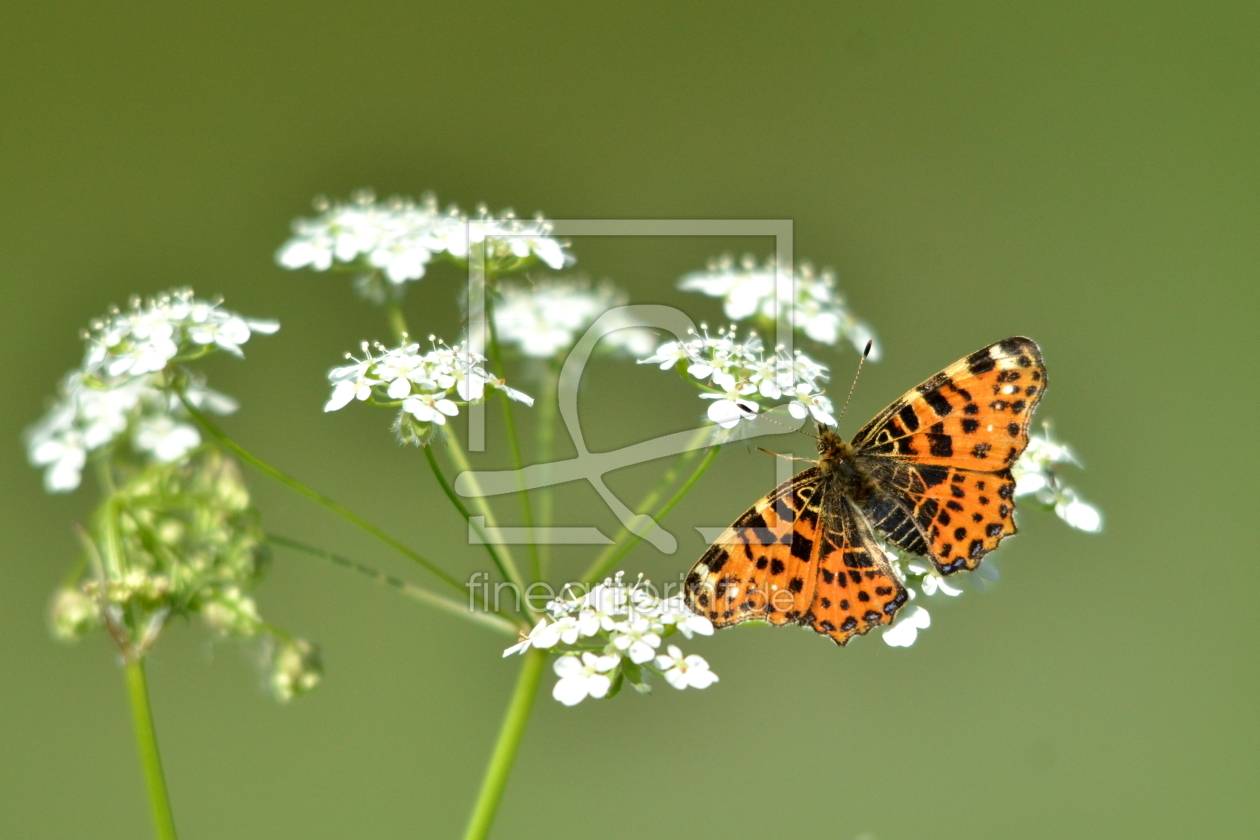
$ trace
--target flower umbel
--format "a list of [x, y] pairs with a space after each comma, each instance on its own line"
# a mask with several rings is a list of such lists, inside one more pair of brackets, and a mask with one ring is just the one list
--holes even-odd
[[704, 659], [696, 655], [685, 656], [675, 644], [668, 647], [668, 655], [658, 653], [663, 639], [680, 632], [688, 640], [695, 634], [712, 635], [713, 627], [708, 619], [690, 612], [679, 596], [660, 598], [654, 593], [651, 583], [642, 577], [628, 587], [621, 572], [580, 596], [557, 599], [547, 605], [547, 614], [519, 643], [506, 649], [503, 656], [524, 652], [530, 648], [555, 649], [561, 655], [553, 667], [560, 678], [553, 691], [553, 697], [566, 705], [575, 705], [587, 697], [610, 697], [627, 681], [641, 694], [650, 690], [644, 671], [656, 671], [674, 688], [705, 688], [718, 680]]
[[422, 353], [419, 343], [407, 343], [395, 348], [363, 343], [361, 360], [347, 354], [351, 364], [332, 369], [327, 375], [334, 388], [324, 408], [326, 412], [337, 410], [356, 400], [400, 408], [395, 427], [404, 443], [426, 444], [448, 418], [458, 416], [459, 406], [483, 400], [487, 388], [500, 390], [511, 399], [531, 405], [534, 399], [490, 375], [485, 368], [486, 358], [460, 343], [452, 347], [430, 335], [431, 350]]
[[[602, 314], [628, 302], [628, 296], [609, 282], [594, 284], [579, 278], [543, 279], [532, 284], [516, 283], [500, 283], [497, 287], [499, 298], [494, 307], [494, 321], [499, 340], [505, 345], [515, 347], [522, 356], [539, 359], [551, 359], [570, 349], [584, 331]], [[655, 335], [648, 330], [630, 327], [607, 335], [602, 345], [612, 351], [638, 357], [650, 353], [657, 342]]]
[[[750, 253], [737, 261], [728, 254], [710, 261], [707, 270], [689, 273], [679, 280], [679, 288], [721, 298], [726, 317], [736, 321], [752, 321], [764, 329], [771, 330], [782, 306], [789, 323], [812, 340], [831, 346], [846, 339], [861, 353], [874, 336], [870, 327], [853, 316], [837, 288], [835, 273], [831, 268], [817, 272], [809, 262], [801, 263], [793, 275], [790, 267], [784, 269], [791, 281], [776, 285], [776, 263], [772, 256], [760, 266]], [[879, 359], [879, 350], [875, 344], [868, 358]]]
[[221, 308], [221, 302], [198, 300], [190, 289], [180, 289], [145, 300], [133, 299], [127, 312], [116, 310], [93, 322], [85, 337], [87, 346], [82, 365], [63, 377], [54, 406], [25, 434], [31, 465], [45, 467], [45, 488], [50, 492], [66, 492], [77, 488], [90, 453], [112, 449], [118, 442], [129, 442], [131, 451], [149, 463], [175, 463], [201, 443], [200, 431], [191, 423], [175, 388], [180, 385], [187, 400], [200, 409], [226, 415], [236, 409], [235, 401], [206, 387], [196, 375], [177, 376], [174, 365], [221, 349], [238, 356], [253, 333], [273, 334], [280, 326], [274, 321], [250, 319]]
[[735, 327], [720, 329], [715, 337], [707, 333], [685, 342], [672, 341], [661, 345], [654, 355], [639, 361], [643, 364], [658, 364], [663, 371], [673, 368], [681, 371], [705, 392], [700, 395], [702, 399], [713, 400], [707, 411], [708, 418], [723, 429], [732, 429], [742, 421], [754, 418], [761, 409], [782, 404], [794, 418], [801, 419], [811, 416], [819, 423], [835, 425], [832, 404], [821, 385], [826, 379], [826, 368], [799, 351], [790, 355], [781, 347], [767, 355], [758, 336], [753, 332], [740, 342]]
[[[397, 197], [378, 202], [370, 189], [356, 192], [349, 203], [331, 203], [319, 198], [315, 204], [319, 217], [294, 220], [292, 237], [277, 251], [276, 262], [288, 269], [310, 268], [324, 272], [338, 265], [363, 272], [358, 287], [364, 295], [380, 303], [406, 283], [424, 278], [429, 264], [439, 257], [466, 266], [471, 244], [486, 242], [487, 268], [493, 272], [515, 271], [539, 261], [556, 270], [574, 262], [566, 244], [550, 235], [551, 225], [540, 215], [531, 220], [519, 220], [510, 209], [493, 217], [483, 205], [470, 217], [453, 204], [442, 211], [434, 195], [426, 194], [419, 202]], [[374, 281], [383, 276], [385, 286]]]

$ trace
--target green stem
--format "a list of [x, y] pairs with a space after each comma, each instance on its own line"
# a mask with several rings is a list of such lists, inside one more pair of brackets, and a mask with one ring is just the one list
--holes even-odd
[[390, 328], [396, 341], [403, 345], [409, 335], [407, 324], [399, 300], [391, 295], [386, 305], [387, 316]]
[[499, 614], [488, 611], [483, 598], [481, 611], [475, 609], [472, 603], [464, 604], [430, 591], [378, 570], [372, 567], [325, 550], [277, 535], [266, 535], [269, 543], [319, 558], [359, 573], [378, 582], [396, 589], [405, 596], [452, 614], [514, 637], [518, 635], [522, 628], [519, 624]]
[[[558, 387], [561, 368], [558, 363], [552, 362], [549, 367], [543, 391], [539, 398], [536, 418], [537, 428], [536, 435], [539, 463], [549, 463], [554, 459], [555, 443], [555, 428], [558, 405]], [[544, 528], [554, 525], [554, 492], [552, 486], [548, 485], [539, 489], [537, 494], [539, 517], [539, 522]], [[544, 543], [538, 547], [539, 553], [540, 580], [546, 579], [549, 569], [550, 553], [551, 545]]]
[[[522, 456], [511, 398], [503, 392], [501, 403], [512, 462], [518, 477], [519, 495], [524, 526], [532, 531], [534, 522], [529, 495], [524, 485]], [[486, 310], [486, 318], [489, 328], [489, 354], [496, 376], [501, 379], [505, 378], [501, 350], [498, 338], [491, 298], [487, 295], [485, 306]], [[541, 580], [541, 570], [539, 550], [536, 542], [530, 541], [528, 547], [533, 581]]]
[[144, 668], [142, 659], [137, 658], [127, 661], [125, 668], [137, 742], [146, 782], [155, 834], [158, 840], [176, 840], [177, 835], [163, 772], [151, 710]]
[[338, 503], [284, 473], [247, 451], [210, 422], [207, 417], [189, 402], [184, 394], [179, 392], [181, 401], [197, 423], [212, 437], [242, 460], [284, 485], [337, 514], [423, 567], [458, 591], [464, 591], [464, 585], [457, 579], [403, 543]]
[[[582, 581], [588, 583], [598, 580], [622, 559], [643, 538], [623, 528], [611, 544], [595, 559], [582, 577]], [[701, 462], [674, 495], [650, 516], [658, 524], [669, 513], [694, 486], [715, 459], [722, 447], [712, 446]], [[690, 450], [666, 474], [658, 485], [638, 506], [639, 511], [651, 507], [673, 480], [680, 468], [691, 459], [686, 456], [698, 450]]]
[[517, 678], [517, 683], [481, 786], [480, 792], [465, 833], [464, 840], [482, 840], [488, 835], [504, 790], [530, 714], [547, 659], [546, 651], [531, 648], [525, 655], [525, 660]]
[[508, 572], [515, 567], [509, 567], [494, 545], [490, 540], [483, 527], [473, 522], [470, 512], [453, 489], [443, 473], [438, 463], [430, 445], [422, 447], [427, 461], [442, 490], [470, 527], [474, 528], [481, 539], [482, 544], [502, 576], [509, 581], [514, 580]]
[[[471, 497], [478, 513], [484, 517], [486, 525], [493, 529], [498, 527], [497, 521], [483, 494], [460, 441], [449, 423], [444, 430], [448, 443], [447, 450], [457, 470], [467, 474], [469, 487], [472, 492]], [[494, 548], [501, 564], [501, 570], [506, 580], [514, 584], [524, 593], [524, 583], [510, 550], [504, 545], [495, 545]], [[452, 489], [449, 494], [453, 500], [458, 498]], [[463, 507], [462, 502], [457, 502], [458, 506]], [[486, 545], [491, 545], [487, 539]]]

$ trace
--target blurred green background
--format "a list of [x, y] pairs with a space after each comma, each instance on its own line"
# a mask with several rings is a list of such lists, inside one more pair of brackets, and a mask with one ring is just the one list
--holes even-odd
[[[1105, 534], [1091, 537], [1030, 511], [1001, 553], [998, 588], [934, 606], [932, 628], [907, 652], [864, 638], [842, 650], [802, 632], [743, 629], [691, 644], [723, 677], [714, 689], [563, 707], [541, 698], [497, 823], [496, 837], [726, 837], [757, 833], [848, 838], [1109, 838], [1257, 836], [1256, 594], [1260, 569], [1244, 540], [1254, 529], [1260, 97], [1260, 7], [1253, 3], [823, 3], [779, 5], [295, 3], [257, 4], [7, 4], [0, 34], [0, 227], [5, 408], [0, 429], [5, 582], [0, 597], [0, 837], [145, 837], [150, 830], [120, 669], [104, 638], [59, 647], [44, 629], [46, 601], [76, 552], [72, 526], [90, 510], [92, 490], [48, 498], [18, 439], [81, 352], [77, 332], [110, 303], [179, 284], [226, 296], [230, 309], [283, 321], [279, 335], [250, 342], [246, 363], [218, 357], [205, 367], [213, 384], [244, 403], [225, 426], [247, 446], [463, 572], [484, 567], [414, 451], [398, 450], [381, 411], [321, 412], [327, 369], [362, 339], [387, 337], [382, 319], [351, 295], [345, 277], [281, 272], [271, 256], [316, 193], [341, 198], [362, 187], [571, 218], [793, 218], [797, 254], [836, 268], [853, 306], [883, 338], [887, 357], [864, 374], [846, 431], [929, 373], [996, 338], [1026, 333], [1043, 345], [1053, 384], [1041, 410], [1089, 467], [1067, 478], [1107, 514]], [[149, 661], [155, 712], [183, 838], [451, 837], [461, 831], [515, 675], [498, 636], [434, 613], [343, 571], [281, 553], [258, 595], [264, 616], [325, 646], [327, 681], [314, 695], [280, 708], [262, 692], [249, 649], [213, 642], [201, 626], [172, 628]], [[721, 319], [715, 301], [673, 291], [673, 280], [725, 247], [768, 253], [770, 241], [577, 240], [578, 268], [628, 287], [636, 301], [682, 305], [697, 318]], [[591, 447], [613, 447], [684, 426], [700, 411], [694, 396], [653, 369], [606, 363], [582, 396]], [[682, 545], [672, 557], [640, 545], [623, 566], [665, 580], [687, 567], [704, 547], [691, 526], [724, 524], [770, 485], [770, 458], [732, 446], [667, 523]], [[267, 525], [416, 579], [423, 575], [255, 473], [249, 476]], [[456, 338], [453, 269], [427, 277], [406, 302], [414, 328]], [[637, 499], [660, 465], [612, 477], [622, 498]], [[612, 519], [587, 488], [563, 496], [607, 529]], [[845, 381], [856, 357], [847, 349], [827, 359]], [[561, 554], [561, 571], [584, 569], [587, 554]]]

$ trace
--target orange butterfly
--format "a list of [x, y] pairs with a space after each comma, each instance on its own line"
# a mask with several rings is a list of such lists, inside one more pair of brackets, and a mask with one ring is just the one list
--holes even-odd
[[1015, 533], [1012, 466], [1026, 447], [1031, 416], [1045, 390], [1047, 377], [1039, 347], [1029, 338], [1011, 337], [984, 348], [951, 365], [889, 405], [845, 444], [830, 427], [818, 424], [819, 462], [774, 489], [735, 521], [704, 554], [686, 577], [685, 594], [689, 607], [721, 627], [755, 619], [777, 624], [807, 624], [843, 645], [853, 636], [890, 622], [908, 597], [874, 532], [905, 552], [929, 556], [940, 574], [972, 569], [1006, 536]]

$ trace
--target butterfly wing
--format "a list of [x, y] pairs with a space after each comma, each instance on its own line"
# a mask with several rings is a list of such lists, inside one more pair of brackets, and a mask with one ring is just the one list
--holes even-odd
[[913, 553], [928, 554], [942, 574], [972, 568], [1006, 536], [1014, 533], [1014, 483], [1009, 468], [1025, 450], [1032, 413], [1043, 395], [1048, 380], [1040, 349], [1030, 338], [1012, 337], [985, 347], [941, 371], [894, 402], [857, 433], [852, 442], [860, 467], [873, 477], [877, 488], [864, 509], [874, 526], [894, 544]]
[[842, 646], [854, 635], [864, 634], [874, 627], [891, 622], [894, 615], [907, 599], [906, 591], [893, 572], [884, 551], [862, 515], [845, 495], [826, 493], [824, 503], [829, 514], [825, 516], [818, 565], [818, 585], [808, 618], [813, 629], [829, 636]]
[[816, 466], [799, 473], [764, 496], [722, 533], [690, 571], [684, 586], [685, 601], [697, 613], [708, 617], [718, 628], [750, 620], [762, 620], [779, 625], [800, 622], [809, 610], [816, 587], [822, 502], [822, 474]]

